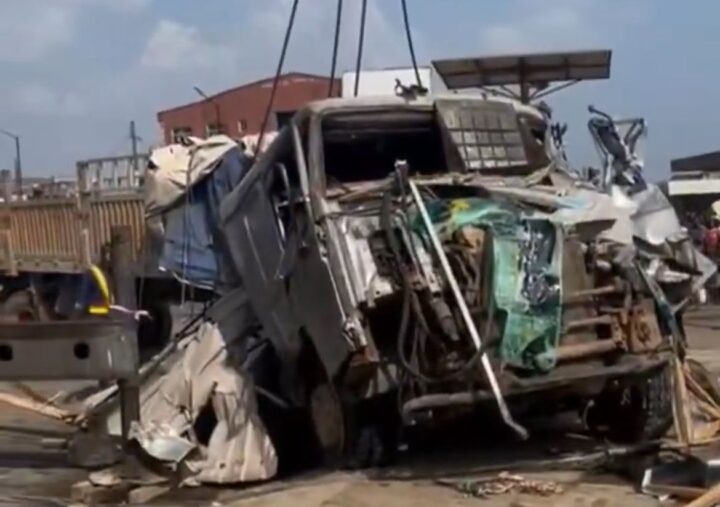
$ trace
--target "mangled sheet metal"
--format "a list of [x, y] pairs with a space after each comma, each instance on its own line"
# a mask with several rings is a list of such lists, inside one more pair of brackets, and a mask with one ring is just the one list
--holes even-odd
[[[521, 396], [560, 389], [568, 399], [590, 401], [612, 389], [609, 380], [641, 376], [662, 390], [677, 333], [665, 329], [677, 311], [714, 269], [686, 243], [676, 217], [659, 191], [642, 179], [642, 161], [634, 151], [638, 130], [619, 138], [611, 119], [592, 124], [603, 131], [597, 141], [608, 144], [604, 172], [597, 178], [569, 171], [558, 130], [546, 108], [477, 96], [436, 97], [429, 95], [408, 98], [365, 98], [349, 101], [335, 99], [311, 104], [295, 117], [222, 205], [222, 229], [232, 263], [247, 288], [250, 301], [282, 364], [280, 371], [288, 378], [306, 379], [298, 365], [308, 346], [334, 388], [357, 403], [390, 398], [406, 424], [441, 411], [494, 399], [509, 426], [504, 395]], [[666, 403], [652, 417], [636, 412], [636, 421], [657, 421], [657, 427], [641, 429], [656, 436], [672, 416]], [[309, 405], [327, 398], [327, 386], [310, 384], [308, 399], [292, 399]], [[659, 283], [674, 307], [667, 313], [656, 295]], [[320, 432], [328, 425], [316, 420]], [[654, 279], [652, 289], [643, 276]], [[327, 413], [325, 405], [313, 413]]]
[[571, 229], [584, 240], [591, 240], [610, 245], [629, 247], [631, 255], [624, 254], [627, 261], [639, 255], [653, 276], [664, 284], [675, 284], [691, 280], [686, 296], [682, 298], [682, 304], [686, 303], [690, 295], [700, 289], [716, 271], [716, 265], [693, 246], [687, 231], [682, 227], [674, 209], [657, 185], [644, 183], [644, 189], [631, 195], [627, 189], [614, 184], [607, 193], [585, 188], [581, 186], [556, 189], [526, 187], [520, 188], [490, 185], [486, 188], [496, 194], [509, 197], [525, 203], [545, 208], [549, 220], [567, 229]]
[[506, 323], [503, 332], [501, 355], [504, 361], [517, 367], [548, 371], [555, 365], [553, 350], [558, 344], [561, 327], [561, 292], [559, 284], [561, 277], [562, 242], [561, 232], [546, 219], [529, 216], [510, 204], [501, 204], [488, 199], [468, 199], [444, 201], [435, 200], [429, 212], [434, 224], [446, 239], [458, 234], [472, 234], [472, 227], [488, 228], [494, 245], [493, 290], [497, 309], [506, 313]]
[[[262, 480], [273, 477], [277, 470], [277, 455], [258, 413], [252, 377], [238, 363], [231, 360], [233, 344], [226, 341], [215, 323], [208, 321], [201, 325], [199, 330], [182, 344], [181, 352], [166, 374], [143, 384], [141, 391], [141, 421], [132, 428], [131, 435], [148, 455], [170, 467], [176, 467], [182, 461], [195, 473], [189, 479], [205, 483], [220, 484]], [[202, 411], [212, 409], [217, 422], [206, 445], [196, 440], [194, 427]], [[119, 435], [119, 415], [116, 411], [108, 420], [109, 432]]]

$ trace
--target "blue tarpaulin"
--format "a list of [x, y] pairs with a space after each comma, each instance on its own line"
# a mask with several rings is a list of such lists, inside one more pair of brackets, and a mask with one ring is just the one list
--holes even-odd
[[173, 207], [163, 212], [164, 232], [164, 242], [159, 268], [171, 272], [181, 280], [194, 286], [214, 290], [221, 286], [227, 285], [223, 279], [220, 258], [221, 252], [217, 240], [217, 231], [219, 220], [219, 207], [222, 200], [242, 179], [249, 169], [252, 161], [236, 147], [225, 153], [207, 176], [195, 183]]

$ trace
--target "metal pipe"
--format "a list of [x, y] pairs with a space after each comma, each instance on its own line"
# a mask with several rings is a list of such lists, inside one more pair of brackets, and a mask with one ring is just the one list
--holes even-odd
[[597, 325], [607, 325], [612, 324], [613, 320], [612, 316], [608, 315], [600, 315], [602, 316], [593, 317], [571, 321], [566, 323], [564, 327], [564, 332], [566, 333], [573, 330], [583, 328], [589, 327]]
[[618, 293], [622, 292], [622, 289], [616, 285], [608, 285], [606, 286], [598, 287], [590, 289], [577, 291], [567, 294], [563, 299], [563, 303], [572, 303], [579, 302], [588, 298], [598, 296]]
[[621, 349], [621, 343], [611, 339], [605, 339], [584, 343], [560, 346], [555, 349], [555, 357], [558, 362], [578, 359], [589, 356], [598, 355], [615, 351]]
[[22, 179], [23, 181], [22, 172], [21, 152], [20, 143], [20, 136], [6, 130], [0, 128], [0, 133], [10, 138], [14, 139], [15, 147], [15, 175], [16, 195], [18, 196], [18, 200], [21, 200], [22, 196]]
[[[413, 181], [408, 181], [415, 202], [418, 207], [424, 225], [431, 240], [432, 245], [440, 262], [442, 269], [449, 284], [466, 326], [477, 350], [482, 350], [482, 341], [471, 315], [458, 283], [451, 269], [449, 262], [435, 231], [432, 222], [416, 185]], [[511, 428], [523, 439], [527, 439], [529, 435], [526, 429], [517, 423], [513, 418], [505, 401], [498, 382], [486, 352], [481, 355], [481, 362], [504, 422]]]

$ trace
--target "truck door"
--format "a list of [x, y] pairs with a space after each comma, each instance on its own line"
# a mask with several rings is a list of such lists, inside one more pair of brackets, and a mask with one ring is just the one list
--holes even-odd
[[287, 378], [286, 388], [290, 389], [292, 371], [299, 349], [298, 327], [289, 302], [282, 272], [285, 255], [285, 234], [273, 200], [277, 182], [276, 153], [280, 152], [278, 143], [290, 142], [289, 135], [281, 135], [259, 163], [255, 165], [244, 180], [222, 203], [221, 213], [223, 241], [250, 300], [253, 310], [273, 344]]

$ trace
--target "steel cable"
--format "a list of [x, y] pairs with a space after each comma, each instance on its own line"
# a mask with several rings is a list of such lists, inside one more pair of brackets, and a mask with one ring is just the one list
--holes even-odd
[[409, 49], [413, 67], [418, 87], [422, 88], [422, 84], [418, 66], [417, 64], [411, 32], [408, 15], [407, 6], [406, 0], [401, 0], [402, 11], [403, 13], [404, 25]]
[[337, 7], [335, 30], [330, 77], [328, 92], [328, 97], [332, 97], [334, 88], [339, 46], [339, 39], [340, 35], [342, 14], [343, 0], [338, 0]]
[[358, 95], [360, 78], [364, 41], [364, 37], [366, 21], [367, 7], [367, 0], [362, 0], [362, 5], [359, 36], [357, 56], [355, 72], [354, 95], [356, 98]]
[[256, 150], [254, 155], [257, 156], [261, 148], [271, 111], [273, 106], [279, 80], [282, 70], [289, 43], [290, 37], [294, 23], [299, 0], [294, 0], [292, 6], [287, 28], [285, 34], [280, 56], [273, 82], [270, 96], [261, 128], [257, 143]]

